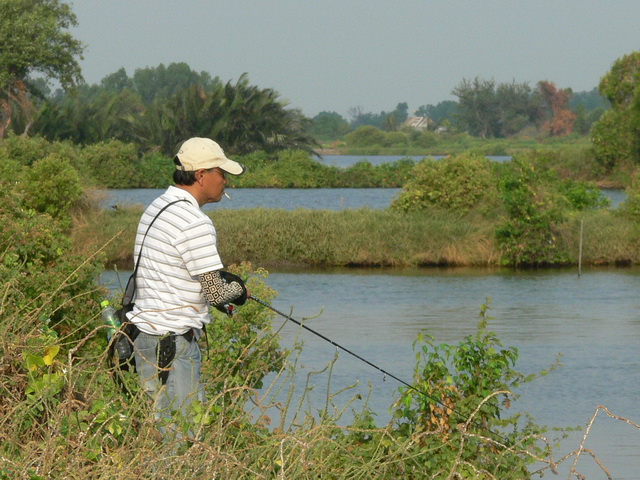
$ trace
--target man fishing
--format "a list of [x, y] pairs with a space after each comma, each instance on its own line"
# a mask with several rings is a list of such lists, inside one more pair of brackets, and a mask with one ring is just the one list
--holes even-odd
[[135, 341], [135, 364], [143, 388], [153, 399], [156, 418], [169, 419], [173, 410], [187, 414], [189, 405], [195, 400], [204, 401], [205, 397], [201, 379], [201, 354], [197, 341], [206, 325], [211, 321], [209, 307], [234, 303], [240, 305], [246, 301], [248, 293], [241, 279], [236, 277], [229, 280], [229, 275], [221, 271], [223, 264], [217, 249], [217, 236], [212, 220], [200, 209], [203, 205], [220, 201], [225, 192], [226, 175], [241, 175], [245, 169], [243, 165], [227, 158], [222, 148], [211, 139], [195, 137], [184, 142], [175, 157], [176, 169], [173, 174], [175, 185], [170, 187], [145, 210], [138, 225], [133, 256], [139, 260], [135, 280], [136, 290], [135, 305], [128, 317], [140, 331]]

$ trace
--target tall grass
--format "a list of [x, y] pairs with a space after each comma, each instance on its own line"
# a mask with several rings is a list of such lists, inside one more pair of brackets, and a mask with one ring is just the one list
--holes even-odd
[[[210, 212], [219, 235], [219, 248], [225, 263], [236, 263], [247, 260], [259, 265], [274, 267], [291, 265], [310, 266], [495, 266], [501, 265], [501, 255], [494, 237], [498, 220], [472, 214], [464, 216], [441, 211], [406, 213], [366, 209], [337, 211], [300, 209], [293, 211], [266, 209], [248, 209], [239, 211], [227, 210]], [[610, 210], [574, 214], [558, 226], [558, 234], [566, 251], [566, 262], [577, 265], [579, 252], [580, 218], [585, 222], [582, 261], [584, 265], [640, 264], [639, 228], [635, 222]], [[132, 266], [132, 247], [137, 223], [142, 212], [134, 208], [121, 208], [117, 211], [100, 211], [82, 218], [76, 225], [73, 235], [76, 245], [102, 244], [112, 236], [122, 232], [106, 249], [107, 264], [128, 267]]]

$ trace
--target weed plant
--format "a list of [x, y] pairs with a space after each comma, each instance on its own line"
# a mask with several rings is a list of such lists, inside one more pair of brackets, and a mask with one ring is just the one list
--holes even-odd
[[[495, 244], [491, 221], [472, 214], [464, 216], [436, 210], [427, 215], [416, 213], [405, 214], [388, 210], [359, 209], [339, 211], [298, 209], [293, 211], [273, 209], [245, 209], [241, 211], [223, 210], [210, 212], [220, 237], [219, 248], [225, 263], [236, 263], [246, 260], [269, 267], [293, 265], [338, 266], [397, 266], [476, 265], [489, 266], [498, 264], [499, 254]], [[73, 232], [74, 243], [81, 245], [98, 245], [109, 236], [123, 232], [105, 248], [107, 265], [111, 267], [132, 268], [132, 245], [136, 226], [142, 212], [139, 208], [120, 208], [116, 211], [101, 210], [77, 223]]]
[[[398, 423], [378, 426], [366, 406], [349, 426], [339, 424], [352, 399], [342, 406], [335, 399], [348, 394], [349, 389], [336, 392], [328, 388], [324, 407], [319, 413], [306, 410], [307, 397], [315, 388], [311, 377], [299, 398], [294, 395], [295, 355], [285, 358], [277, 346], [277, 338], [272, 331], [270, 312], [257, 304], [242, 307], [233, 322], [216, 314], [209, 352], [203, 363], [209, 400], [195, 405], [186, 417], [174, 416], [174, 424], [181, 432], [193, 431], [193, 437], [159, 435], [159, 425], [152, 417], [150, 403], [130, 372], [115, 371], [106, 360], [105, 327], [100, 324], [98, 303], [88, 306], [75, 331], [50, 325], [41, 317], [42, 309], [20, 304], [5, 295], [0, 302], [0, 334], [4, 350], [0, 365], [0, 479], [99, 478], [152, 478], [156, 479], [221, 478], [427, 478], [456, 475], [464, 477], [487, 473], [492, 478], [528, 478], [526, 466], [536, 459], [545, 459], [547, 444], [538, 445], [537, 427], [528, 427], [527, 432], [499, 434], [499, 440], [492, 440], [483, 429], [499, 429], [510, 422], [493, 423], [498, 410], [491, 393], [486, 400], [460, 385], [456, 402], [443, 403], [445, 408], [463, 412], [465, 427], [455, 432], [447, 428], [428, 431], [421, 428], [423, 413], [411, 407], [411, 401], [402, 400]], [[511, 378], [513, 364], [490, 356], [475, 369], [480, 379], [486, 370], [495, 380], [489, 387], [503, 387], [502, 377]], [[275, 293], [264, 284], [266, 272], [254, 271], [246, 264], [235, 271], [247, 277], [250, 290], [270, 302]], [[440, 399], [449, 389], [440, 390], [430, 365], [421, 365], [416, 372], [416, 388], [426, 388], [433, 399]], [[47, 298], [68, 287], [69, 278], [60, 284], [43, 285], [41, 294]], [[484, 333], [469, 341], [486, 346], [486, 352], [496, 344], [496, 338]], [[119, 378], [130, 387], [127, 397], [113, 380]], [[3, 291], [10, 290], [15, 279], [8, 273]], [[266, 385], [262, 382], [267, 372], [275, 372], [275, 378]], [[513, 350], [506, 350], [508, 358], [514, 359]], [[73, 302], [88, 303], [82, 297]], [[469, 349], [462, 343], [458, 351]]]

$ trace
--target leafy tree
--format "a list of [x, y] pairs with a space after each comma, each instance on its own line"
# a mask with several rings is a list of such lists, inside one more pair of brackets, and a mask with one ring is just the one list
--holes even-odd
[[516, 134], [534, 120], [538, 107], [537, 100], [528, 84], [515, 82], [498, 84], [493, 80], [482, 80], [477, 77], [473, 80], [465, 79], [451, 92], [459, 98], [456, 116], [459, 127], [467, 130], [471, 135], [483, 138], [506, 137]]
[[537, 108], [537, 103], [530, 86], [526, 83], [518, 83], [514, 82], [499, 84], [496, 90], [496, 94], [498, 105], [498, 123], [499, 127], [498, 136], [503, 137], [509, 137], [519, 132], [531, 122], [535, 115]]
[[[82, 80], [78, 58], [82, 58], [83, 45], [66, 30], [77, 23], [76, 17], [72, 12], [70, 6], [58, 0], [0, 0], [0, 75], [0, 138], [4, 138], [15, 108], [27, 111], [32, 102], [29, 98], [30, 92], [29, 75], [33, 73], [44, 75], [48, 79], [57, 79], [65, 90], [72, 87]], [[34, 115], [35, 111], [29, 111], [29, 115]]]
[[617, 60], [611, 69], [601, 80], [599, 86], [599, 92], [611, 103], [611, 109], [606, 111], [594, 126], [592, 132], [592, 141], [596, 158], [606, 169], [611, 170], [616, 164], [623, 163], [640, 164], [640, 52], [636, 51]]
[[407, 120], [408, 116], [408, 106], [407, 102], [402, 102], [397, 104], [396, 108], [387, 116], [387, 122], [390, 131], [396, 130], [399, 126]]
[[310, 133], [320, 140], [335, 140], [341, 138], [350, 131], [349, 125], [345, 119], [342, 116], [335, 112], [322, 111], [313, 118]]
[[397, 104], [396, 108], [390, 112], [381, 111], [379, 114], [368, 112], [363, 112], [361, 107], [354, 107], [348, 110], [352, 118], [350, 125], [354, 130], [361, 126], [373, 126], [382, 130], [393, 131], [397, 129], [408, 117], [408, 105], [405, 101]]
[[544, 132], [552, 136], [560, 136], [572, 133], [576, 119], [576, 114], [568, 108], [568, 103], [571, 96], [571, 89], [558, 90], [553, 82], [542, 81], [538, 83], [539, 92], [541, 99], [541, 104], [542, 112], [541, 117], [542, 123], [540, 128]]
[[180, 63], [172, 63], [165, 67], [163, 63], [156, 67], [149, 67], [136, 70], [131, 81], [135, 89], [140, 95], [144, 103], [148, 105], [152, 103], [155, 99], [165, 100], [179, 94], [188, 88], [194, 86], [199, 86], [209, 90], [221, 82], [218, 78], [212, 79], [210, 75], [206, 72], [196, 73], [185, 62]]
[[453, 89], [452, 94], [458, 97], [459, 106], [457, 115], [460, 126], [468, 131], [471, 135], [483, 138], [489, 138], [497, 136], [498, 132], [498, 124], [499, 106], [496, 93], [494, 80], [482, 80], [477, 77], [473, 80], [464, 79]]
[[[130, 124], [127, 119], [138, 114], [144, 110], [140, 96], [128, 88], [118, 89], [114, 83], [107, 89], [81, 86], [77, 95], [58, 98], [49, 100], [44, 106], [40, 116], [34, 125], [33, 131], [51, 140], [70, 140], [78, 144], [91, 144], [116, 138], [125, 141], [130, 141], [134, 138], [130, 130]], [[114, 76], [110, 78], [116, 80]]]
[[349, 115], [351, 116], [351, 120], [349, 123], [352, 130], [356, 130], [358, 128], [362, 126], [372, 126], [381, 129], [384, 127], [385, 117], [380, 115], [369, 112], [363, 112], [362, 107], [353, 107], [349, 109]]
[[606, 109], [610, 108], [609, 101], [601, 95], [597, 88], [595, 86], [591, 91], [585, 92], [573, 92], [569, 100], [568, 107], [575, 111], [578, 106], [582, 105], [587, 113], [590, 113], [599, 109]]
[[318, 143], [308, 134], [310, 121], [297, 110], [286, 108], [286, 103], [279, 100], [279, 94], [271, 89], [261, 89], [250, 84], [245, 73], [236, 83], [216, 84], [210, 91], [200, 86], [192, 86], [165, 101], [157, 99], [141, 114], [129, 118], [135, 138], [147, 149], [158, 149], [167, 154], [173, 154], [179, 142], [192, 136], [214, 137], [231, 154], [244, 154], [257, 150], [272, 152], [291, 148], [311, 151]]
[[116, 94], [122, 92], [125, 88], [132, 89], [133, 87], [133, 82], [128, 76], [125, 69], [122, 67], [117, 71], [108, 75], [101, 80], [101, 86], [105, 91]]
[[415, 111], [415, 115], [418, 116], [427, 117], [434, 121], [436, 125], [440, 125], [442, 121], [447, 120], [451, 122], [455, 122], [458, 109], [458, 102], [450, 100], [442, 101], [435, 105], [425, 105], [420, 107]]

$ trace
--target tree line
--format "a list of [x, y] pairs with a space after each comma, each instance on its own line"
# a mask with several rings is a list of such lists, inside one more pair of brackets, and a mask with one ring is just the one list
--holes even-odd
[[[525, 82], [498, 83], [493, 80], [476, 79], [463, 79], [451, 92], [459, 101], [446, 100], [434, 105], [422, 105], [410, 116], [427, 117], [427, 129], [433, 131], [464, 132], [478, 138], [508, 138], [521, 134], [532, 136], [561, 136], [570, 134], [587, 135], [592, 126], [609, 106], [608, 101], [595, 88], [591, 91], [574, 93], [570, 88], [558, 89], [553, 82], [541, 81], [534, 87]], [[363, 126], [372, 126], [384, 131], [399, 131], [410, 115], [407, 102], [400, 102], [394, 110], [377, 113], [365, 112], [361, 107], [351, 108], [349, 112], [350, 119], [346, 119], [335, 112], [322, 112], [313, 117], [312, 134], [323, 140], [335, 140]]]
[[[407, 102], [398, 103], [394, 109], [377, 113], [366, 112], [360, 107], [351, 108], [349, 122], [334, 112], [322, 112], [310, 119], [298, 109], [290, 107], [275, 90], [250, 84], [247, 74], [226, 83], [206, 72], [195, 72], [185, 62], [138, 69], [130, 76], [123, 68], [107, 76], [97, 85], [89, 85], [84, 82], [79, 64], [85, 46], [67, 31], [78, 22], [68, 4], [60, 0], [1, 0], [0, 5], [0, 113], [0, 139], [10, 134], [42, 136], [50, 141], [62, 140], [84, 145], [114, 140], [135, 144], [142, 152], [173, 153], [179, 142], [190, 136], [216, 137], [231, 154], [245, 154], [257, 151], [274, 152], [295, 149], [311, 152], [327, 141], [340, 140], [362, 128], [374, 128], [388, 132], [398, 132], [410, 114]], [[598, 161], [610, 169], [622, 161], [640, 163], [640, 126], [638, 81], [640, 76], [639, 51], [618, 60], [610, 72], [606, 73], [597, 90], [574, 93], [570, 88], [558, 88], [553, 82], [539, 81], [534, 88], [525, 82], [500, 83], [480, 78], [462, 80], [451, 92], [459, 99], [419, 107], [412, 115], [429, 117], [428, 130], [463, 133], [479, 138], [541, 137], [591, 134]], [[51, 92], [49, 80], [57, 80], [61, 89]], [[405, 139], [392, 137], [389, 141], [396, 142]]]

